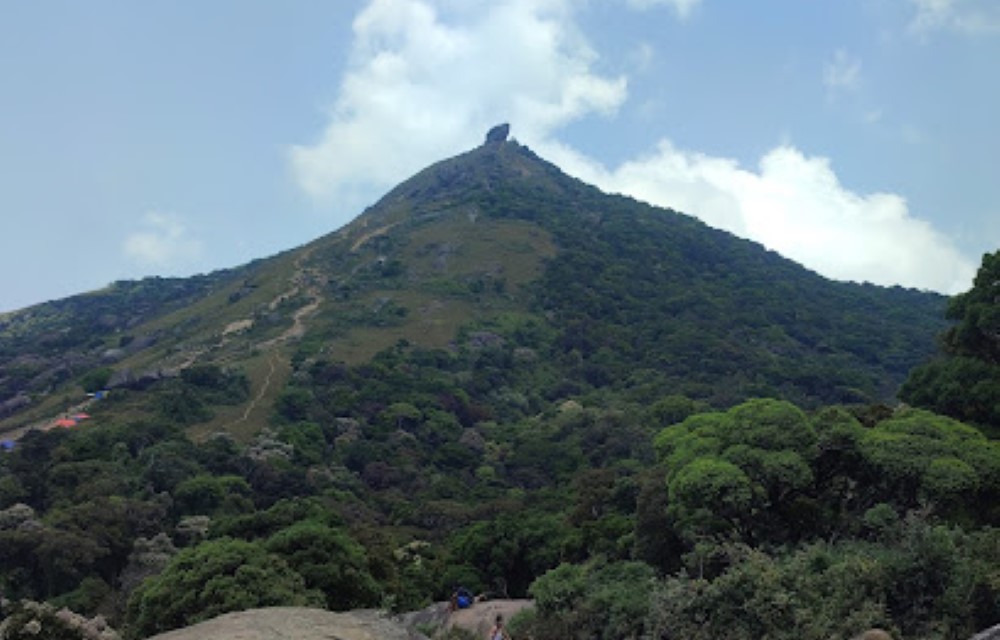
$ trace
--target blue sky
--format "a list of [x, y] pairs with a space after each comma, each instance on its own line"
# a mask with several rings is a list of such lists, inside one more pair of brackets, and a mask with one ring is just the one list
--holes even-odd
[[606, 189], [673, 207], [781, 252], [828, 277], [956, 292], [968, 287], [982, 254], [1000, 249], [1000, 185], [994, 158], [1000, 145], [1000, 75], [1000, 6], [992, 0], [512, 0], [228, 1], [198, 2], [0, 2], [0, 271], [0, 312], [146, 275], [187, 275], [235, 265], [296, 246], [342, 226], [392, 186], [427, 164], [477, 145], [490, 125], [509, 120], [513, 136], [568, 172]]

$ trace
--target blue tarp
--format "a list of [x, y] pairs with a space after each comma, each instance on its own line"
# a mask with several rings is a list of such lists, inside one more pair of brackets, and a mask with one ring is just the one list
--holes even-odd
[[2, 440], [0, 443], [0, 450], [7, 451], [13, 450], [15, 446], [15, 442], [12, 440]]

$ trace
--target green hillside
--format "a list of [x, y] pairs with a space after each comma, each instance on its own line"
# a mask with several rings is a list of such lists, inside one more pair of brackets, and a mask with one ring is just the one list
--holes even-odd
[[[943, 298], [929, 293], [832, 282], [750, 242], [710, 228], [688, 216], [600, 192], [565, 175], [515, 142], [492, 143], [428, 168], [396, 188], [346, 228], [299, 249], [239, 268], [188, 279], [146, 279], [8, 314], [0, 323], [0, 432], [44, 420], [63, 410], [110, 371], [111, 386], [134, 386], [138, 378], [150, 382], [195, 363], [254, 369], [254, 353], [268, 352], [287, 365], [291, 358], [314, 357], [357, 364], [402, 340], [423, 348], [450, 348], [460, 331], [487, 331], [501, 335], [509, 349], [532, 348], [548, 380], [532, 379], [532, 391], [550, 400], [610, 389], [659, 386], [723, 407], [753, 396], [781, 396], [809, 406], [831, 402], [890, 401], [910, 369], [930, 356], [933, 335], [942, 330]], [[533, 326], [534, 337], [503, 335], [522, 325]], [[264, 379], [250, 371], [253, 385]]]
[[[932, 293], [829, 281], [774, 253], [680, 214], [602, 192], [571, 178], [514, 141], [494, 141], [414, 175], [344, 228], [300, 248], [232, 270], [189, 279], [146, 279], [0, 317], [0, 438], [14, 441], [0, 457], [0, 594], [53, 602], [90, 615], [102, 613], [133, 637], [175, 628], [223, 611], [273, 604], [414, 609], [447, 597], [457, 584], [494, 595], [535, 598], [539, 609], [513, 627], [524, 637], [847, 638], [869, 627], [882, 627], [906, 638], [962, 638], [1000, 619], [1000, 448], [974, 426], [894, 401], [911, 370], [933, 359], [939, 332], [960, 356], [990, 358], [992, 324], [962, 318], [991, 318], [996, 302], [981, 287], [950, 302], [956, 328], [948, 329], [945, 298]], [[932, 410], [943, 395], [917, 371], [906, 391]], [[72, 428], [50, 428], [57, 417], [84, 411], [89, 415]], [[975, 403], [951, 394], [947, 400], [965, 410]], [[108, 389], [100, 401], [85, 394]]]

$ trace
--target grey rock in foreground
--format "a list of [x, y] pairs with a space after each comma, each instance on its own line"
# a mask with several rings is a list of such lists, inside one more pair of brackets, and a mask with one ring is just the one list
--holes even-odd
[[184, 628], [153, 636], [148, 640], [286, 640], [293, 638], [300, 640], [327, 640], [334, 638], [341, 640], [427, 640], [425, 635], [407, 629], [377, 611], [357, 611], [338, 613], [317, 609], [290, 607], [273, 607], [230, 613]]
[[1000, 640], [1000, 624], [998, 624], [977, 634], [969, 640]]

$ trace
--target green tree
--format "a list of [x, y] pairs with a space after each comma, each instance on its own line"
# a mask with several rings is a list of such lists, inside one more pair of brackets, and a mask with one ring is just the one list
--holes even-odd
[[303, 577], [307, 588], [320, 590], [324, 593], [327, 607], [333, 610], [370, 607], [378, 605], [381, 590], [370, 572], [364, 548], [343, 531], [315, 521], [302, 521], [276, 533], [263, 544], [267, 551], [280, 556]]
[[969, 356], [994, 365], [1000, 365], [1000, 250], [992, 254], [985, 254], [970, 291], [953, 296], [946, 315], [958, 323], [945, 334], [945, 343], [949, 352], [954, 355]]
[[282, 557], [268, 552], [259, 544], [229, 539], [206, 541], [198, 546], [183, 551], [173, 558], [161, 574], [144, 582], [130, 597], [125, 620], [129, 635], [135, 639], [185, 626], [228, 612], [267, 606], [321, 606], [324, 601], [322, 594], [306, 587], [303, 577], [291, 568]]
[[655, 437], [654, 446], [662, 464], [667, 469], [666, 480], [669, 491], [668, 512], [676, 522], [678, 532], [690, 542], [703, 536], [726, 537], [735, 534], [746, 540], [763, 539], [778, 541], [803, 535], [800, 505], [811, 489], [815, 477], [811, 465], [819, 454], [817, 433], [806, 415], [791, 403], [770, 399], [757, 399], [743, 403], [723, 412], [697, 414], [664, 429]]
[[238, 476], [213, 476], [202, 474], [180, 482], [174, 490], [175, 509], [178, 515], [213, 515], [217, 513], [234, 515], [252, 509], [252, 491], [246, 480]]
[[532, 584], [528, 592], [535, 600], [538, 611], [537, 618], [523, 632], [540, 640], [554, 640], [560, 638], [598, 638], [605, 640], [642, 637], [649, 608], [650, 593], [654, 585], [654, 572], [647, 564], [631, 561], [607, 562], [599, 557], [581, 565], [562, 564], [540, 576]]
[[865, 431], [858, 442], [858, 450], [868, 467], [866, 482], [881, 489], [883, 495], [891, 499], [901, 508], [915, 508], [921, 500], [929, 501], [945, 514], [968, 517], [980, 522], [995, 522], [998, 517], [996, 499], [1000, 492], [1000, 443], [988, 440], [978, 429], [949, 418], [918, 409], [907, 409]]
[[669, 504], [668, 511], [678, 523], [679, 528], [691, 541], [703, 535], [723, 535], [729, 532], [744, 534], [751, 518], [755, 497], [754, 487], [749, 477], [737, 466], [725, 460], [707, 457], [701, 457], [684, 466], [669, 480]]
[[1000, 431], [1000, 251], [984, 255], [971, 290], [952, 297], [945, 316], [956, 323], [943, 336], [944, 357], [917, 367], [900, 389], [900, 397], [908, 403]]
[[528, 512], [515, 515], [501, 515], [490, 521], [482, 521], [468, 527], [456, 534], [450, 544], [452, 562], [474, 566], [480, 571], [480, 583], [493, 585], [501, 580], [512, 597], [524, 596], [531, 582], [544, 572], [558, 565], [565, 555], [571, 531], [561, 518], [555, 515]]

